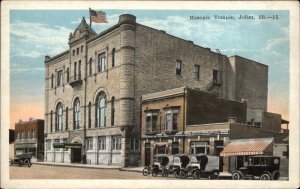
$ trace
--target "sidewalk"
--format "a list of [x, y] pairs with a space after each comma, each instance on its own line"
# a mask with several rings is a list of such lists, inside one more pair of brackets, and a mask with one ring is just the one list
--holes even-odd
[[33, 162], [33, 164], [47, 165], [50, 166], [60, 166], [71, 167], [86, 168], [103, 169], [118, 169], [122, 168], [122, 166], [106, 165], [95, 165], [75, 163], [62, 163], [46, 162]]

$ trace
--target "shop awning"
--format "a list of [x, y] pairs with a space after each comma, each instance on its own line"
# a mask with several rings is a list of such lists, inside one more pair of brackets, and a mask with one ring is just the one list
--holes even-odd
[[263, 139], [250, 139], [236, 140], [232, 140], [232, 142], [228, 144], [220, 154], [220, 156], [232, 156], [251, 155], [257, 155], [268, 154], [272, 152], [272, 148], [273, 138], [265, 138]]
[[33, 143], [23, 143], [21, 144], [15, 144], [15, 148], [17, 149], [24, 148], [36, 148], [37, 146], [37, 144]]

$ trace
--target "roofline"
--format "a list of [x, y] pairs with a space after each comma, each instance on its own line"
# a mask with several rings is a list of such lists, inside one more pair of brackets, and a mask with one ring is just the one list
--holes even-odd
[[238, 55], [234, 55], [227, 57], [230, 58], [237, 57], [241, 58], [251, 61], [264, 66], [266, 67], [270, 67], [268, 65], [255, 61], [248, 58], [243, 57]]
[[58, 58], [63, 56], [64, 55], [69, 53], [69, 50], [67, 50], [63, 52], [52, 57], [51, 58], [44, 61], [46, 63], [48, 63]]
[[114, 25], [111, 27], [101, 32], [97, 35], [87, 40], [87, 43], [91, 43], [92, 42], [98, 38], [99, 38], [112, 31], [120, 27], [120, 26], [121, 25], [117, 24], [115, 25]]
[[29, 120], [20, 122], [16, 122], [15, 125], [18, 124], [24, 124], [34, 122], [43, 121], [43, 122], [46, 120], [42, 119], [32, 119], [34, 120]]

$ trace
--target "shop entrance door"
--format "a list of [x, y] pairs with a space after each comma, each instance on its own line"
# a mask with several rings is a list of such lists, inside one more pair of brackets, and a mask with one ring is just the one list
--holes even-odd
[[151, 161], [151, 150], [150, 143], [146, 143], [145, 146], [145, 160], [144, 164], [145, 162], [145, 166], [149, 166]]

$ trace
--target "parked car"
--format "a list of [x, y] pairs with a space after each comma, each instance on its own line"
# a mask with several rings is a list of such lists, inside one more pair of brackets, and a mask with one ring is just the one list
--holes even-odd
[[280, 165], [280, 157], [272, 156], [260, 155], [258, 156], [250, 156], [246, 158], [244, 158], [243, 167], [239, 168], [239, 169], [232, 172], [232, 180], [249, 179], [253, 179], [258, 176], [260, 180], [278, 180], [280, 177], [279, 169]]
[[175, 177], [178, 178], [180, 177], [180, 171], [181, 169], [185, 169], [190, 160], [188, 155], [182, 154], [177, 154], [172, 156], [170, 161], [168, 165], [164, 170], [164, 176], [166, 177], [170, 174], [174, 174]]
[[13, 159], [9, 161], [9, 162], [10, 167], [11, 165], [16, 164], [20, 166], [26, 165], [25, 166], [31, 167], [32, 163], [31, 162], [32, 154], [30, 153], [23, 153], [25, 154], [18, 155]]
[[150, 166], [146, 166], [143, 170], [143, 175], [146, 176], [152, 174], [152, 176], [156, 177], [158, 174], [162, 174], [163, 178], [167, 172], [166, 169], [167, 164], [168, 166], [169, 161], [171, 158], [171, 156], [166, 154], [160, 154], [155, 156], [154, 157], [154, 163]]
[[219, 175], [219, 163], [220, 159], [219, 156], [214, 156], [203, 154], [197, 154], [193, 155], [190, 155], [190, 162], [184, 170], [184, 168], [180, 170], [180, 177], [183, 178], [190, 177], [194, 177], [194, 179], [199, 179], [202, 177], [206, 177], [210, 179], [216, 179]]

